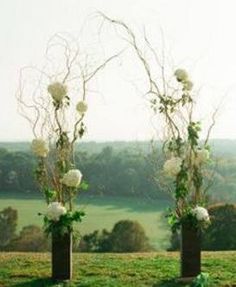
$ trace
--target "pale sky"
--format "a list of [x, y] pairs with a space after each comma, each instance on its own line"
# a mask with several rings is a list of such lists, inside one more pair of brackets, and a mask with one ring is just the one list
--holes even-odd
[[[206, 119], [209, 112], [221, 103], [221, 107], [218, 117], [216, 126], [212, 134], [212, 138], [236, 138], [236, 36], [235, 32], [236, 22], [236, 0], [113, 0], [0, 0], [0, 35], [1, 39], [0, 52], [0, 141], [9, 140], [29, 140], [33, 137], [27, 122], [17, 114], [15, 94], [17, 87], [20, 67], [30, 65], [39, 64], [44, 54], [47, 43], [50, 37], [57, 32], [66, 32], [77, 35], [85, 25], [89, 35], [91, 27], [91, 35], [97, 29], [93, 25], [93, 16], [98, 9], [113, 18], [124, 20], [136, 30], [142, 32], [144, 28], [154, 44], [164, 37], [166, 54], [170, 52], [175, 67], [180, 67], [188, 70], [199, 94], [200, 105], [199, 115], [202, 119]], [[144, 99], [133, 83], [139, 76], [136, 65], [121, 65], [113, 63], [107, 70], [100, 74], [94, 86], [97, 92], [88, 96], [89, 109], [86, 122], [88, 130], [85, 140], [149, 140], [154, 133], [150, 120], [150, 112]], [[102, 38], [109, 43], [109, 49], [112, 50], [112, 44], [106, 36]], [[86, 26], [85, 22], [89, 17], [92, 23]]]

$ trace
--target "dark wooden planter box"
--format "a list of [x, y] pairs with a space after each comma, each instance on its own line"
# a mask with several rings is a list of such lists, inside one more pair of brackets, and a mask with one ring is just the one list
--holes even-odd
[[62, 236], [52, 234], [52, 278], [55, 280], [70, 280], [72, 277], [72, 235], [73, 234], [69, 233]]
[[184, 278], [188, 278], [195, 277], [201, 273], [201, 235], [199, 230], [195, 228], [194, 228], [187, 224], [183, 224], [181, 227], [181, 277]]

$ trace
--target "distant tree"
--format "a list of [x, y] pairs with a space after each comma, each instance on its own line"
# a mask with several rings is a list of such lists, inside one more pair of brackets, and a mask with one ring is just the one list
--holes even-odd
[[208, 209], [211, 217], [212, 224], [208, 228], [203, 237], [203, 249], [208, 250], [236, 250], [236, 205], [230, 204], [219, 204], [212, 206]]
[[105, 229], [103, 229], [99, 238], [99, 241], [98, 252], [111, 252], [113, 249], [111, 237], [111, 232], [110, 232]]
[[84, 235], [81, 239], [78, 247], [78, 251], [83, 252], [111, 252], [112, 250], [111, 233], [105, 229], [103, 229], [101, 233], [97, 230], [94, 231], [94, 232]]
[[169, 246], [168, 251], [175, 251], [180, 249], [180, 232], [178, 231], [172, 231], [170, 239], [170, 248]]
[[102, 233], [97, 230], [89, 234], [83, 236], [81, 240], [79, 245], [78, 250], [82, 252], [130, 252], [147, 251], [151, 249], [148, 239], [142, 226], [138, 222], [129, 220], [121, 220], [115, 224], [111, 232], [110, 232], [103, 228]]
[[9, 247], [10, 250], [18, 251], [31, 252], [40, 252], [49, 250], [49, 245], [48, 240], [43, 232], [41, 228], [35, 225], [30, 225], [23, 227], [18, 237], [15, 238], [11, 243]]
[[148, 239], [143, 228], [137, 221], [126, 220], [122, 220], [118, 222], [117, 222], [113, 228], [111, 233], [110, 238], [111, 243], [113, 252], [131, 252], [146, 251], [151, 248], [150, 247], [148, 243]]
[[18, 217], [17, 210], [14, 209], [10, 207], [8, 207], [0, 211], [0, 249], [2, 250], [6, 249], [10, 242], [12, 241], [16, 234], [17, 223]]
[[94, 232], [87, 234], [82, 237], [80, 241], [79, 248], [78, 246], [79, 251], [84, 252], [97, 252], [99, 247], [99, 232], [100, 231], [96, 230]]

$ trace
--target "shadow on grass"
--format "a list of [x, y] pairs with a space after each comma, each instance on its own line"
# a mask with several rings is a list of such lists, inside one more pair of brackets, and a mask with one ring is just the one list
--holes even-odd
[[[30, 281], [18, 283], [14, 285], [11, 286], [15, 287], [54, 287], [68, 287], [71, 285], [67, 282], [56, 282], [52, 280], [49, 278], [45, 278], [41, 279], [34, 279]], [[191, 285], [189, 285], [177, 283], [175, 279], [171, 279], [173, 280], [165, 280], [161, 282], [153, 284], [152, 287], [187, 287]]]
[[49, 278], [43, 278], [39, 279], [35, 279], [25, 282], [17, 283], [14, 285], [11, 286], [16, 287], [48, 287], [52, 286], [57, 287], [62, 287], [69, 286], [68, 283], [64, 282], [57, 282]]
[[165, 280], [161, 282], [155, 284], [151, 286], [154, 287], [185, 287], [183, 286], [187, 287], [191, 285], [181, 284], [183, 283], [178, 283], [177, 284], [176, 279], [172, 279], [170, 280]]

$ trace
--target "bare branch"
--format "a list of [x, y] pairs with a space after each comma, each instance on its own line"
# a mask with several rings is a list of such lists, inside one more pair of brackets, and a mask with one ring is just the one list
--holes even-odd
[[118, 54], [117, 54], [110, 57], [106, 60], [100, 65], [92, 72], [91, 71], [90, 75], [84, 80], [86, 85], [87, 81], [88, 82], [101, 70], [110, 62], [114, 59], [119, 57], [123, 52], [125, 50], [120, 51]]
[[212, 131], [212, 130], [214, 127], [216, 123], [216, 117], [219, 110], [219, 107], [217, 107], [212, 115], [212, 122], [209, 128], [208, 129], [206, 138], [204, 142], [204, 145], [207, 145], [208, 141], [209, 141], [210, 135]]

